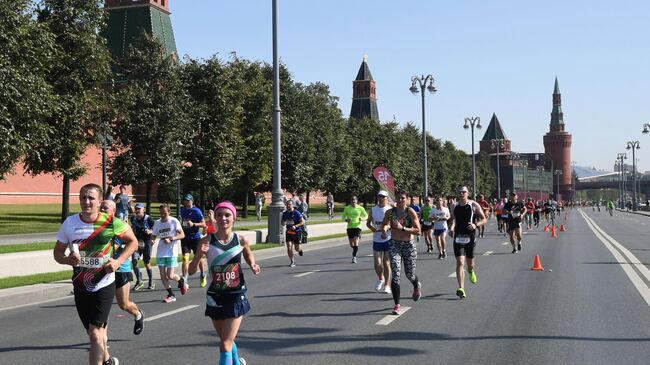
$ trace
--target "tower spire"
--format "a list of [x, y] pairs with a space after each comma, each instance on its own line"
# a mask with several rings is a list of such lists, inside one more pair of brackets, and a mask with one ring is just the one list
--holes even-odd
[[550, 123], [551, 131], [564, 131], [564, 125], [563, 114], [561, 104], [561, 96], [559, 88], [559, 84], [556, 76], [555, 81], [553, 97], [553, 105], [551, 115], [551, 119]]

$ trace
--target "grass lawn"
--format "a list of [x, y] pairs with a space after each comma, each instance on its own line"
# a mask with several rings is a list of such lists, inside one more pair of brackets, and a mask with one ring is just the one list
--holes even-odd
[[25, 276], [17, 276], [4, 278], [0, 279], [0, 289], [4, 289], [8, 288], [44, 283], [48, 283], [62, 280], [71, 279], [72, 273], [72, 269], [66, 271], [47, 273], [37, 274]]

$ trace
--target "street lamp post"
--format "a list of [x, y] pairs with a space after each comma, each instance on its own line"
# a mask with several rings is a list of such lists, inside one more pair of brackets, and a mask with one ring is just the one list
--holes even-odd
[[536, 169], [538, 172], [539, 180], [539, 184], [540, 200], [543, 201], [542, 188], [543, 184], [542, 183], [542, 173], [544, 170], [544, 166], [537, 166]]
[[527, 190], [526, 177], [528, 169], [528, 160], [523, 160], [519, 162], [523, 168], [523, 182], [524, 196], [524, 200], [528, 199], [527, 198]]
[[480, 123], [480, 117], [468, 117], [463, 121], [465, 122], [463, 128], [466, 129], [471, 129], [472, 154], [472, 158], [473, 180], [473, 189], [472, 191], [474, 196], [474, 200], [476, 200], [477, 191], [476, 186], [476, 165], [474, 145], [474, 128], [481, 129], [482, 127]]
[[632, 150], [632, 161], [633, 187], [632, 210], [635, 211], [637, 210], [637, 195], [636, 172], [636, 167], [635, 150], [640, 148], [639, 141], [628, 141], [626, 149]]
[[[427, 164], [427, 151], [426, 138], [425, 115], [425, 88], [432, 94], [437, 91], [434, 85], [434, 77], [430, 74], [426, 76], [422, 75], [421, 77], [413, 76], [411, 77], [412, 84], [409, 89], [414, 96], [419, 92], [421, 93], [422, 123], [422, 141], [423, 159], [422, 163], [423, 167], [423, 197], [428, 196], [428, 187]], [[418, 91], [417, 85], [421, 88]]]
[[267, 242], [279, 243], [283, 242], [282, 237], [281, 216], [284, 209], [283, 199], [283, 195], [281, 187], [281, 131], [280, 120], [281, 116], [280, 101], [279, 70], [277, 32], [277, 0], [272, 0], [272, 32], [273, 54], [273, 97], [274, 101], [273, 106], [273, 182], [272, 201], [268, 211], [268, 227]]
[[620, 206], [622, 199], [622, 184], [620, 170], [621, 172], [621, 166], [620, 161], [616, 160], [614, 165], [615, 167], [615, 171], [617, 171], [618, 200], [618, 205], [620, 208]]
[[554, 173], [557, 177], [557, 192], [555, 196], [555, 199], [557, 202], [559, 194], [560, 190], [560, 177], [563, 173], [563, 171], [561, 170], [555, 170]]
[[624, 160], [627, 159], [626, 153], [622, 152], [624, 153], [618, 153], [617, 157], [620, 161], [620, 175], [622, 191], [621, 195], [620, 208], [623, 209], [625, 208], [626, 200], [626, 194], [625, 167]]
[[650, 133], [650, 124], [646, 123], [645, 124], [644, 122], [643, 127], [642, 133], [644, 134], [646, 134]]
[[504, 140], [502, 139], [491, 139], [491, 146], [493, 149], [496, 148], [497, 166], [497, 199], [501, 201], [501, 197], [500, 170], [500, 149], [504, 147]]

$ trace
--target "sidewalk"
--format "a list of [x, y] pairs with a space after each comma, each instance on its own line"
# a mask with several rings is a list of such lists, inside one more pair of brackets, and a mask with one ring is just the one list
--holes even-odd
[[616, 211], [624, 213], [634, 214], [639, 215], [650, 217], [650, 212], [644, 211], [639, 210], [635, 211], [621, 210], [623, 209], [616, 208]]
[[[7, 310], [19, 306], [34, 304], [46, 301], [59, 299], [71, 296], [72, 286], [70, 280], [5, 289], [0, 290], [0, 311]], [[253, 252], [258, 263], [264, 269], [264, 261], [273, 258], [286, 256], [286, 249], [283, 244], [276, 247]], [[319, 241], [307, 244], [307, 248], [310, 252], [340, 245], [347, 245], [347, 239], [344, 237]], [[36, 251], [45, 257], [54, 265], [54, 271], [63, 271], [68, 267], [55, 263], [52, 257], [52, 252], [48, 250], [43, 252]], [[11, 265], [15, 270], [25, 262], [14, 256], [13, 261], [7, 261], [6, 265]], [[153, 271], [155, 281], [159, 279], [159, 272], [155, 267]], [[344, 230], [339, 230], [332, 233], [339, 233], [344, 232]], [[5, 254], [0, 256], [11, 255], [18, 255], [16, 254]], [[155, 284], [160, 286], [160, 281]]]

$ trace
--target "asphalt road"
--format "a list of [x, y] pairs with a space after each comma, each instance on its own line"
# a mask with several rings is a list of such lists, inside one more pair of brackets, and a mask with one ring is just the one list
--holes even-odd
[[[540, 230], [526, 232], [522, 253], [514, 255], [491, 221], [486, 237], [477, 244], [478, 284], [467, 284], [468, 299], [460, 300], [455, 295], [454, 258], [439, 260], [420, 243], [417, 272], [423, 284], [423, 298], [415, 303], [410, 298], [412, 286], [404, 279], [402, 285], [402, 306], [411, 308], [399, 316], [391, 316], [392, 302], [390, 295], [372, 291], [375, 277], [370, 258], [371, 246], [367, 240], [362, 243], [359, 264], [350, 264], [350, 250], [344, 239], [338, 246], [311, 251], [308, 244], [296, 268], [289, 268], [286, 256], [261, 260], [262, 274], [256, 277], [246, 269], [252, 311], [245, 318], [237, 339], [240, 354], [251, 364], [633, 364], [647, 363], [650, 356], [650, 274], [648, 270], [650, 261], [649, 218], [619, 213], [613, 217], [586, 209], [584, 215], [575, 209], [563, 223], [569, 228], [555, 239]], [[146, 363], [167, 364], [213, 364], [218, 362], [218, 339], [209, 320], [203, 316], [204, 295], [195, 276], [189, 293], [170, 304], [160, 303], [165, 293], [161, 290], [136, 292], [131, 296], [146, 312], [149, 319], [141, 336], [132, 335], [132, 320], [113, 305], [109, 335], [110, 351], [124, 364]], [[0, 364], [85, 363], [87, 356], [87, 338], [77, 317], [72, 298], [49, 302], [0, 312]], [[530, 271], [535, 254], [539, 254], [545, 271]], [[393, 319], [387, 326], [376, 323]], [[174, 310], [179, 312], [156, 318]]]

